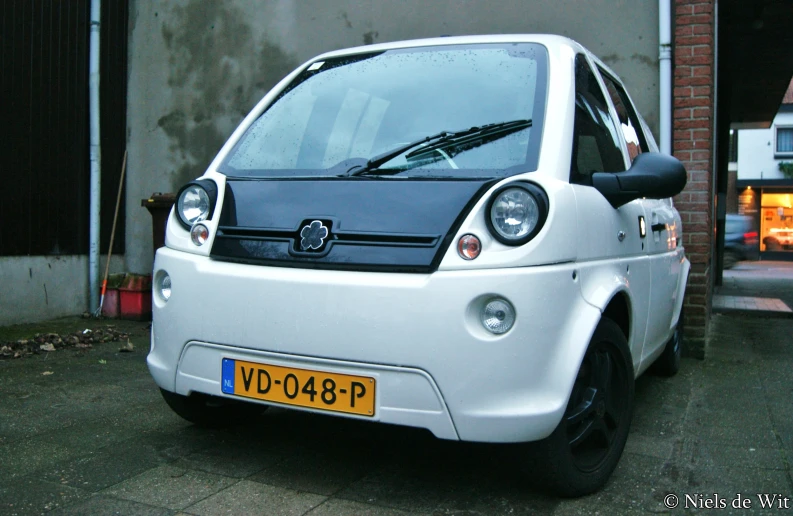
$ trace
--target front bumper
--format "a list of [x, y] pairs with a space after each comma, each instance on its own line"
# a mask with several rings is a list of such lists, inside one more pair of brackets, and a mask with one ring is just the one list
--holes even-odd
[[[155, 281], [162, 270], [169, 272], [173, 292], [167, 303], [153, 293], [154, 318], [148, 366], [158, 386], [184, 395], [194, 391], [221, 396], [221, 358], [373, 377], [377, 381], [376, 410], [373, 420], [426, 428], [440, 438], [495, 442], [521, 442], [544, 438], [554, 430], [562, 415], [582, 357], [601, 312], [583, 300], [572, 264], [493, 270], [442, 271], [431, 274], [399, 274], [282, 268], [236, 264], [162, 248], [155, 257]], [[479, 308], [493, 296], [506, 297], [518, 312], [514, 327], [502, 337], [489, 334], [479, 323]]]

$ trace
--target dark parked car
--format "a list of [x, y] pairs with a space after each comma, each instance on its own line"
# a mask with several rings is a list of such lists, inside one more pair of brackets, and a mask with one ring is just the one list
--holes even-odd
[[745, 260], [755, 260], [759, 258], [758, 233], [754, 228], [754, 223], [751, 217], [743, 215], [731, 214], [727, 214], [725, 229], [724, 257], [723, 264], [724, 269], [729, 269], [735, 266], [738, 261]]

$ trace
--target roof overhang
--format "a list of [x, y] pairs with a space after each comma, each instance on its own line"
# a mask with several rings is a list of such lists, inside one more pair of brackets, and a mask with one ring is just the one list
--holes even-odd
[[719, 52], [719, 98], [729, 102], [729, 115], [732, 128], [766, 128], [770, 126], [778, 110], [793, 75], [793, 0], [718, 0]]
[[789, 189], [793, 188], [793, 179], [773, 179], [769, 180], [759, 179], [736, 180], [736, 189], [742, 189], [750, 187], [755, 188], [772, 189], [776, 188], [783, 189]]

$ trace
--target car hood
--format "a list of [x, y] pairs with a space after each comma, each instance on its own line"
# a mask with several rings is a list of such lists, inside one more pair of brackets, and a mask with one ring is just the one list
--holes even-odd
[[279, 266], [408, 272], [432, 272], [436, 269], [463, 220], [474, 204], [495, 180], [489, 179], [461, 180], [441, 180], [361, 177], [346, 179], [228, 179], [218, 229], [211, 252], [214, 259]]

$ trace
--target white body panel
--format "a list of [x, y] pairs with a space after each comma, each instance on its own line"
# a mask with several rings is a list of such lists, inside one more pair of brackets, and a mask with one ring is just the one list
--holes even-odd
[[[375, 416], [362, 419], [427, 428], [440, 438], [496, 442], [532, 441], [548, 436], [560, 421], [587, 346], [604, 310], [618, 294], [628, 299], [630, 331], [627, 336], [636, 376], [659, 355], [676, 326], [689, 267], [680, 243], [680, 218], [670, 201], [635, 200], [615, 210], [595, 188], [569, 184], [574, 112], [574, 55], [587, 52], [571, 40], [554, 36], [483, 36], [375, 45], [326, 54], [302, 66], [267, 94], [229, 139], [203, 178], [217, 182], [219, 195], [214, 216], [206, 222], [210, 238], [202, 248], [191, 244], [189, 233], [171, 212], [164, 248], [156, 251], [152, 341], [148, 364], [156, 383], [163, 389], [185, 395], [198, 392], [221, 397], [221, 360], [225, 358], [372, 377], [377, 380]], [[539, 42], [549, 48], [548, 96], [538, 171], [512, 176], [496, 183], [478, 200], [463, 221], [435, 272], [424, 274], [323, 270], [239, 264], [209, 258], [223, 200], [225, 176], [215, 171], [244, 132], [300, 71], [314, 62], [338, 55], [401, 47], [513, 41]], [[486, 207], [492, 192], [506, 183], [525, 181], [545, 190], [549, 201], [548, 217], [538, 235], [522, 246], [505, 246], [490, 235], [486, 222]], [[484, 303], [495, 295], [509, 300], [515, 307], [516, 321], [511, 331], [499, 336], [486, 332], [478, 316]], [[481, 238], [482, 252], [476, 260], [463, 260], [455, 250], [458, 239], [469, 232]], [[167, 302], [155, 291], [164, 271], [170, 275], [173, 293]], [[639, 235], [639, 216], [647, 220], [647, 236]], [[654, 234], [649, 227], [657, 220], [665, 229]]]
[[[583, 299], [573, 263], [501, 270], [444, 271], [423, 275], [294, 269], [224, 263], [164, 248], [157, 251], [154, 270], [167, 270], [172, 279], [173, 295], [167, 303], [155, 295], [152, 349], [147, 362], [159, 387], [185, 394], [195, 390], [220, 396], [220, 359], [238, 357], [255, 361], [277, 356], [279, 364], [377, 376], [384, 365], [397, 374], [418, 375], [428, 379], [423, 389], [402, 392], [398, 378], [391, 384], [380, 381], [375, 420], [405, 424], [422, 419], [426, 428], [436, 429], [435, 418], [451, 418], [460, 439], [480, 441], [525, 441], [546, 437], [559, 421], [581, 358], [601, 312]], [[476, 315], [481, 302], [497, 293], [513, 302], [519, 318], [511, 332], [498, 337], [485, 332]], [[196, 368], [185, 347], [190, 342], [209, 343], [201, 368]], [[439, 437], [456, 438], [453, 432], [441, 431]]]

